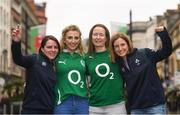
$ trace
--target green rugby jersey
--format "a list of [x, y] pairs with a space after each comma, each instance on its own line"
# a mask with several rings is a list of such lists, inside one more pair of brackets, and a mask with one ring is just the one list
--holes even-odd
[[56, 101], [56, 105], [58, 105], [69, 96], [72, 95], [80, 96], [83, 97], [87, 97], [87, 84], [86, 86], [85, 65], [84, 58], [78, 53], [71, 54], [68, 52], [63, 52], [59, 54], [56, 60], [55, 66], [56, 64], [57, 79], [57, 83], [55, 87], [56, 98], [55, 103]]
[[121, 75], [120, 70], [117, 64], [116, 63], [112, 63], [110, 62], [109, 53], [108, 51], [103, 51], [105, 52], [94, 53], [91, 55], [86, 55], [86, 58], [85, 58], [87, 73], [89, 74], [90, 78], [90, 95], [89, 102], [90, 106], [104, 106], [118, 103], [122, 101], [124, 101], [124, 93], [123, 80]]

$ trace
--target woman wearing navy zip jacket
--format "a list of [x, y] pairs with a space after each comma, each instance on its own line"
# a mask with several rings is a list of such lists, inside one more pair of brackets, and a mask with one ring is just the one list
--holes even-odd
[[118, 62], [121, 68], [126, 85], [128, 103], [131, 114], [166, 114], [165, 98], [164, 91], [157, 70], [156, 66], [157, 62], [158, 62], [166, 58], [171, 55], [172, 51], [172, 43], [168, 33], [165, 27], [164, 26], [160, 26], [160, 27], [155, 28], [156, 33], [160, 38], [162, 42], [162, 48], [156, 51], [148, 48], [140, 49], [133, 48], [129, 39], [125, 34], [119, 33], [113, 35], [111, 40], [110, 43], [111, 61], [114, 62]]
[[24, 96], [22, 108], [22, 114], [51, 114], [53, 113], [55, 97], [54, 90], [55, 85], [56, 81], [56, 77], [54, 69], [54, 60], [59, 52], [60, 50], [60, 46], [58, 41], [55, 37], [51, 36], [45, 36], [42, 41], [39, 50], [39, 54], [35, 54], [23, 56], [21, 52], [21, 40], [20, 42], [21, 30], [19, 26], [17, 27], [12, 29], [11, 35], [12, 37], [12, 42], [11, 46], [12, 54], [13, 59], [16, 64], [21, 66], [25, 68], [26, 70], [26, 83], [24, 92]]

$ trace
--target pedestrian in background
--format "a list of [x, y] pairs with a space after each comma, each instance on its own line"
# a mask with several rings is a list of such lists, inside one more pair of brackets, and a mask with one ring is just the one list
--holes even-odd
[[165, 27], [164, 26], [160, 26], [155, 28], [155, 31], [160, 38], [162, 42], [162, 48], [161, 48], [156, 51], [148, 48], [141, 49], [137, 49], [132, 47], [132, 43], [126, 35], [121, 33], [117, 33], [112, 36], [110, 43], [110, 47], [111, 61], [114, 62], [118, 62], [122, 72], [126, 85], [128, 101], [128, 104], [130, 108], [131, 114], [166, 114], [165, 97], [163, 89], [162, 84], [159, 77], [156, 66], [157, 62], [158, 62], [166, 58], [171, 55], [172, 51], [172, 46], [171, 39]]
[[87, 90], [86, 79], [85, 70], [86, 72], [84, 57], [84, 52], [82, 44], [81, 32], [78, 26], [74, 25], [70, 25], [66, 27], [65, 27], [62, 32], [62, 37], [60, 42], [61, 46], [61, 52], [58, 56], [56, 60], [57, 79], [56, 92], [56, 106], [54, 112], [56, 114], [89, 114], [88, 95]]
[[58, 40], [54, 37], [50, 35], [44, 37], [44, 38], [41, 43], [41, 45], [39, 49], [39, 54], [26, 55], [22, 55], [21, 48], [21, 30], [20, 26], [16, 26], [18, 27], [12, 28], [11, 34], [12, 40], [11, 48], [12, 52], [12, 57], [15, 63], [20, 66], [24, 67], [26, 70], [26, 77], [24, 93], [24, 97], [22, 107], [22, 114], [51, 114], [53, 113], [54, 105], [54, 99], [55, 97], [54, 90], [56, 82], [56, 76], [54, 68], [54, 60], [59, 52], [60, 50], [60, 46]]
[[89, 36], [89, 43], [88, 52], [86, 58], [85, 58], [87, 70], [87, 74], [89, 75], [88, 83], [89, 81], [89, 94], [90, 92], [89, 103], [90, 105], [89, 110], [90, 114], [126, 114], [125, 101], [124, 94], [123, 79], [118, 67], [118, 64], [110, 62], [110, 56], [108, 48], [109, 47], [110, 35], [109, 31], [105, 25], [101, 24], [96, 24], [90, 29]]

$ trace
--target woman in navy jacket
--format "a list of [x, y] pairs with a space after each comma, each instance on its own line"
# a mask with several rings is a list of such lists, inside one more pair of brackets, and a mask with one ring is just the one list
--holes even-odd
[[12, 49], [12, 57], [15, 63], [20, 66], [26, 68], [26, 77], [23, 103], [22, 108], [22, 114], [48, 114], [53, 113], [54, 101], [55, 98], [54, 89], [56, 81], [56, 77], [54, 69], [54, 60], [59, 52], [60, 50], [60, 46], [58, 41], [55, 37], [51, 36], [45, 36], [41, 43], [41, 45], [39, 49], [39, 54], [35, 54], [23, 56], [21, 50], [21, 43], [20, 38], [21, 34], [21, 30], [19, 26], [15, 27], [17, 28], [12, 28], [11, 34], [12, 38], [11, 51]]
[[133, 48], [131, 43], [126, 35], [119, 33], [113, 35], [110, 43], [111, 59], [112, 62], [118, 62], [121, 68], [126, 85], [128, 102], [130, 108], [131, 114], [166, 114], [165, 99], [165, 97], [163, 89], [157, 70], [156, 66], [157, 62], [158, 62], [166, 58], [171, 55], [172, 51], [172, 43], [168, 33], [165, 27], [161, 26], [155, 29], [155, 30], [157, 34], [160, 38], [162, 42], [162, 48], [157, 50], [157, 51], [149, 49], [150, 48], [139, 49]]

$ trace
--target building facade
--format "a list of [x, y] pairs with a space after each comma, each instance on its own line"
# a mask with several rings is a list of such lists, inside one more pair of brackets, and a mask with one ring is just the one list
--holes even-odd
[[[23, 78], [24, 80], [25, 75], [25, 71], [22, 67], [18, 66], [13, 62], [11, 54], [11, 37], [10, 32], [11, 34], [11, 28], [17, 26], [18, 24], [21, 26], [22, 30], [21, 42], [22, 48], [22, 53], [24, 54], [28, 54], [29, 46], [28, 47], [29, 37], [29, 29], [33, 26], [44, 24], [46, 25], [47, 21], [45, 14], [46, 3], [39, 4], [35, 4], [33, 0], [0, 0], [0, 88], [2, 89], [5, 85], [10, 84], [17, 81], [22, 81]], [[0, 89], [0, 93], [1, 95], [1, 91]]]

